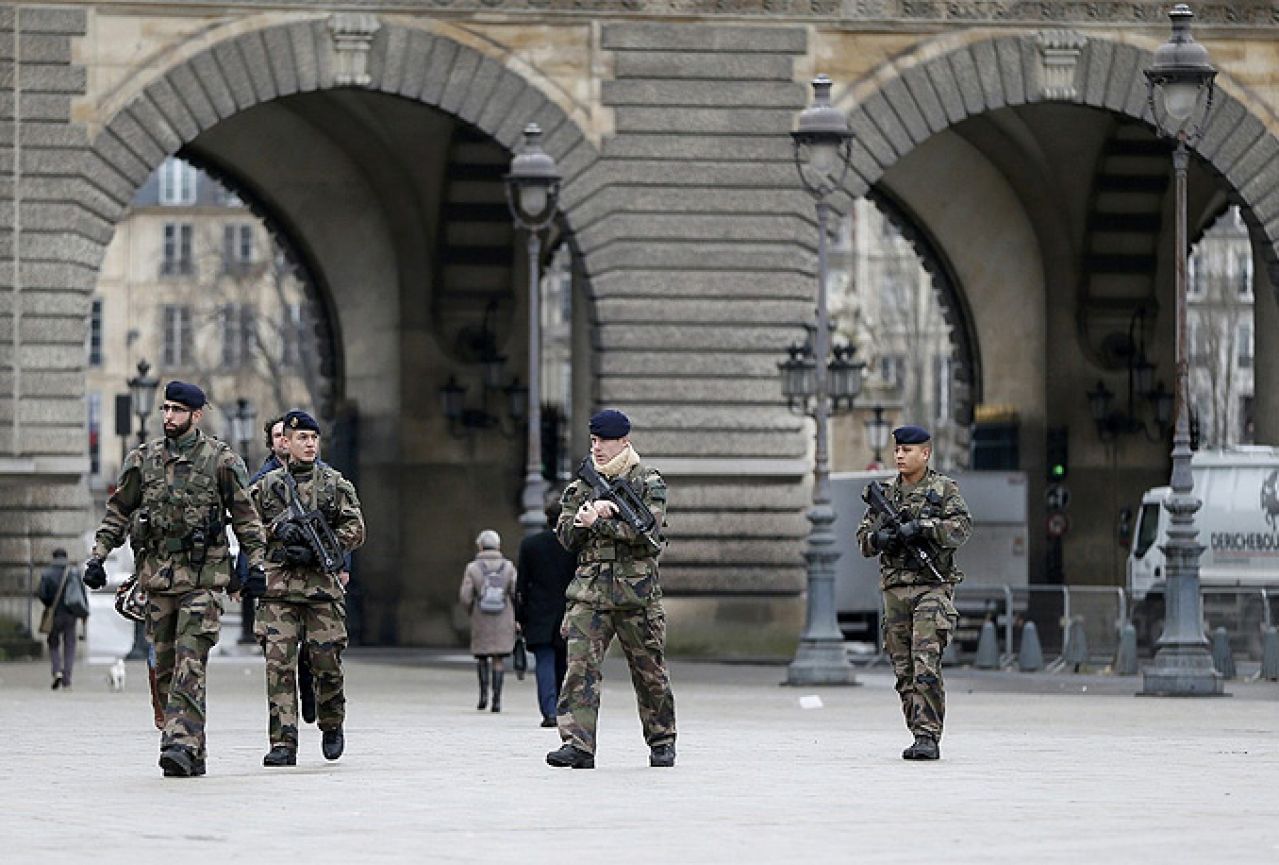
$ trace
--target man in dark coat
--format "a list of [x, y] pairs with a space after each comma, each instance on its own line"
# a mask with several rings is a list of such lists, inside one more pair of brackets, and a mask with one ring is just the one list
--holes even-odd
[[517, 564], [516, 617], [528, 647], [534, 654], [536, 665], [537, 695], [542, 718], [541, 727], [557, 727], [556, 708], [560, 685], [567, 670], [567, 647], [560, 631], [566, 605], [566, 590], [575, 573], [577, 556], [563, 547], [553, 531], [561, 512], [559, 496], [548, 499], [545, 509], [548, 528], [525, 538], [519, 547]]
[[52, 670], [52, 689], [71, 688], [77, 641], [76, 628], [82, 610], [73, 609], [67, 599], [74, 597], [83, 600], [85, 596], [79, 568], [69, 563], [66, 549], [58, 548], [53, 551], [52, 561], [43, 571], [36, 593], [37, 598], [47, 607], [57, 604], [52, 617], [52, 626], [47, 636]]

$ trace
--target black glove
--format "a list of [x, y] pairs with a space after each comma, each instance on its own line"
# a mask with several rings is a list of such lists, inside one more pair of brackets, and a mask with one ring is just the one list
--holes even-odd
[[909, 542], [922, 536], [924, 528], [918, 520], [910, 520], [902, 525], [900, 529], [900, 536], [903, 541]]
[[303, 545], [289, 545], [284, 548], [285, 559], [285, 563], [292, 566], [300, 566], [314, 563], [316, 559], [314, 554], [310, 547]]
[[896, 544], [899, 538], [896, 530], [890, 527], [884, 527], [874, 532], [870, 538], [872, 549], [879, 552], [883, 552], [887, 551]]
[[305, 538], [302, 529], [295, 523], [287, 521], [278, 524], [274, 531], [275, 537], [279, 540], [286, 546], [300, 546], [305, 545]]
[[83, 582], [85, 586], [91, 589], [99, 589], [106, 585], [107, 577], [102, 560], [96, 557], [91, 557], [85, 562], [84, 569]]
[[259, 565], [249, 566], [245, 579], [242, 586], [242, 591], [251, 597], [260, 597], [265, 593], [266, 587], [266, 576], [264, 568]]

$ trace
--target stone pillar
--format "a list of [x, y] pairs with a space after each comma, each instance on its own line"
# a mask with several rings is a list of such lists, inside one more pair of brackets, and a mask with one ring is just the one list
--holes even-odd
[[787, 412], [781, 400], [776, 364], [813, 316], [816, 234], [810, 201], [801, 191], [788, 136], [808, 89], [795, 79], [794, 58], [806, 51], [806, 32], [800, 28], [609, 22], [602, 29], [602, 48], [613, 55], [614, 78], [602, 82], [601, 101], [614, 112], [616, 134], [604, 143], [602, 163], [594, 173], [602, 188], [572, 214], [589, 260], [598, 326], [598, 401], [631, 414], [637, 451], [663, 472], [670, 486], [670, 544], [662, 565], [672, 651], [719, 650], [790, 655], [802, 627], [804, 507], [808, 497], [807, 424]]
[[53, 547], [65, 547], [74, 559], [86, 553], [80, 537], [91, 523], [90, 502], [84, 478], [88, 468], [84, 402], [84, 322], [101, 252], [111, 235], [111, 225], [88, 209], [91, 196], [77, 187], [85, 134], [70, 123], [72, 99], [85, 91], [85, 69], [71, 64], [71, 39], [84, 33], [86, 16], [82, 10], [63, 7], [0, 7], [0, 596], [28, 596], [31, 569], [47, 560]]

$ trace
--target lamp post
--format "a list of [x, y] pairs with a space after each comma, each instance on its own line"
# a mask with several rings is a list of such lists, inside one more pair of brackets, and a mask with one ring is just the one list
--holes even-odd
[[247, 463], [251, 444], [254, 434], [254, 428], [257, 412], [249, 399], [241, 397], [236, 399], [236, 411], [231, 416], [232, 435], [238, 445], [240, 453]]
[[140, 359], [137, 365], [138, 375], [128, 379], [126, 383], [129, 390], [133, 409], [139, 421], [138, 438], [139, 445], [146, 442], [146, 421], [154, 409], [156, 393], [160, 382], [148, 374], [151, 368], [150, 364], [144, 359]]
[[873, 409], [873, 417], [865, 421], [868, 442], [873, 450], [873, 461], [878, 466], [882, 466], [883, 461], [882, 452], [887, 443], [890, 424], [884, 416], [883, 406], [877, 404]]
[[[149, 375], [151, 365], [144, 359], [140, 359], [137, 365], [137, 375], [128, 379], [126, 383], [129, 390], [131, 403], [139, 422], [138, 441], [140, 445], [146, 443], [146, 421], [154, 409], [156, 395], [159, 385], [159, 380]], [[129, 660], [138, 660], [147, 658], [147, 646], [144, 623], [135, 621], [133, 643], [125, 658]]]
[[[811, 346], [791, 347], [791, 358], [779, 365], [783, 378], [783, 391], [793, 407], [797, 397], [805, 399], [812, 393], [811, 414], [815, 422], [814, 480], [812, 506], [806, 514], [811, 525], [805, 549], [807, 598], [806, 625], [794, 658], [788, 667], [786, 683], [792, 685], [856, 685], [852, 667], [846, 657], [835, 611], [834, 590], [834, 563], [838, 558], [832, 526], [835, 519], [830, 490], [828, 445], [830, 398], [837, 404], [842, 396], [850, 404], [860, 387], [860, 367], [851, 362], [851, 349], [830, 358], [830, 327], [827, 304], [827, 230], [830, 194], [841, 187], [850, 165], [852, 136], [845, 115], [830, 104], [831, 79], [821, 74], [813, 80], [814, 102], [799, 114], [796, 132], [792, 133], [795, 161], [803, 187], [814, 199], [818, 225], [818, 279], [816, 327], [811, 331]], [[831, 383], [844, 388], [844, 393], [830, 391]]]
[[1215, 73], [1205, 48], [1194, 41], [1190, 31], [1193, 12], [1180, 3], [1170, 13], [1172, 37], [1156, 50], [1153, 64], [1145, 70], [1150, 110], [1160, 135], [1176, 142], [1173, 157], [1175, 177], [1175, 247], [1174, 251], [1176, 352], [1175, 417], [1172, 453], [1171, 493], [1163, 503], [1170, 513], [1169, 541], [1162, 547], [1167, 557], [1164, 628], [1152, 666], [1143, 671], [1143, 695], [1202, 696], [1222, 694], [1223, 680], [1215, 671], [1204, 632], [1199, 570], [1201, 552], [1195, 515], [1201, 503], [1193, 494], [1188, 397], [1188, 372], [1186, 312], [1187, 268], [1187, 174], [1189, 150], [1201, 138], [1211, 109]]
[[528, 308], [529, 312], [527, 413], [527, 453], [525, 481], [522, 496], [523, 511], [519, 520], [527, 536], [546, 527], [544, 510], [546, 487], [541, 465], [540, 358], [541, 327], [540, 296], [540, 232], [551, 223], [557, 210], [561, 178], [554, 160], [541, 146], [542, 132], [538, 124], [530, 123], [525, 127], [522, 145], [511, 161], [510, 170], [505, 178], [508, 203], [515, 225], [528, 231]]

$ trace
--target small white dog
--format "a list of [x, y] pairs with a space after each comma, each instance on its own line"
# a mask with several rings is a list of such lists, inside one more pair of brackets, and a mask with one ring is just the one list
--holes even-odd
[[111, 691], [119, 692], [125, 689], [127, 671], [123, 658], [118, 658], [114, 664], [109, 669], [107, 675], [107, 682]]

